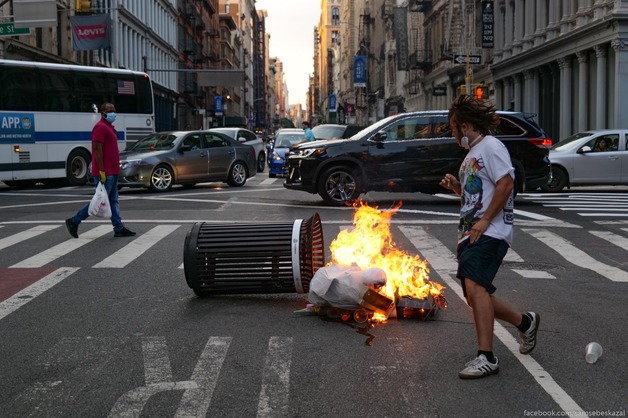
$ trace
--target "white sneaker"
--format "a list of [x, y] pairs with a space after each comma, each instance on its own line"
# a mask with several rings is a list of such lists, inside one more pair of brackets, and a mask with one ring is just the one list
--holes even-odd
[[471, 361], [465, 364], [465, 368], [459, 372], [459, 377], [463, 379], [475, 379], [484, 377], [495, 374], [499, 373], [499, 362], [497, 357], [495, 357], [495, 363], [489, 362], [484, 354], [480, 354], [480, 355]]
[[528, 354], [535, 348], [536, 344], [536, 336], [540, 323], [540, 314], [533, 312], [526, 313], [532, 318], [530, 328], [525, 332], [519, 332], [519, 338], [520, 348], [519, 350], [521, 354]]

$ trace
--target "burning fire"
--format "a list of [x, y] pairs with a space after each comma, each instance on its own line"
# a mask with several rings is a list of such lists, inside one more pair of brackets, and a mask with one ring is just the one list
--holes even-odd
[[362, 269], [377, 267], [385, 271], [387, 278], [386, 285], [377, 291], [394, 300], [399, 297], [408, 296], [420, 299], [424, 299], [431, 295], [438, 298], [443, 288], [440, 284], [429, 281], [429, 269], [425, 261], [418, 256], [411, 256], [405, 252], [395, 247], [390, 230], [390, 220], [397, 210], [401, 207], [401, 203], [387, 211], [381, 211], [377, 207], [373, 208], [360, 201], [355, 204], [356, 210], [353, 221], [353, 230], [342, 230], [330, 245], [332, 259], [330, 263], [348, 266], [356, 265]]

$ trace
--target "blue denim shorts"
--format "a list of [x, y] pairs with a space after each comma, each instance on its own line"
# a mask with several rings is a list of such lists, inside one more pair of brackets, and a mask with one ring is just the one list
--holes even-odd
[[500, 267], [509, 247], [505, 241], [484, 235], [483, 234], [476, 243], [470, 244], [468, 239], [459, 244], [457, 250], [458, 265], [457, 278], [461, 280], [462, 284], [463, 293], [466, 298], [466, 291], [463, 279], [467, 278], [477, 283], [486, 288], [489, 294], [493, 294], [496, 289], [492, 283], [499, 268]]

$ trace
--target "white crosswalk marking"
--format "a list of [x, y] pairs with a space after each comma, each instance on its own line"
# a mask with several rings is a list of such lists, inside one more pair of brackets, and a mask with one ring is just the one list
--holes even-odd
[[268, 352], [265, 360], [261, 390], [259, 398], [257, 417], [283, 417], [289, 415], [289, 398], [290, 372], [293, 344], [293, 338], [289, 337], [278, 337], [274, 336], [269, 339]]
[[628, 239], [620, 235], [607, 231], [588, 231], [592, 234], [624, 249], [628, 249]]
[[260, 186], [261, 184], [262, 186], [274, 184], [277, 180], [277, 178], [268, 178], [260, 182]]
[[112, 233], [113, 234], [111, 225], [100, 225], [80, 235], [78, 239], [70, 239], [53, 247], [12, 266], [10, 268], [34, 268], [41, 267], [49, 263], [62, 256], [66, 255], [75, 250], [108, 233]]
[[564, 211], [576, 211], [578, 215], [585, 217], [603, 217], [607, 218], [614, 217], [628, 217], [628, 198], [625, 194], [615, 193], [594, 194], [578, 193], [573, 194], [523, 194], [525, 199], [534, 201], [542, 204], [547, 207], [556, 207]]
[[24, 241], [60, 227], [60, 225], [39, 225], [22, 232], [0, 239], [0, 250]]
[[590, 270], [607, 278], [612, 281], [619, 282], [628, 282], [628, 272], [624, 271], [620, 269], [600, 262], [583, 251], [579, 249], [571, 242], [549, 231], [536, 229], [524, 228], [523, 231], [528, 233], [545, 244], [566, 260], [582, 268]]
[[123, 268], [162, 239], [179, 227], [179, 225], [158, 225], [147, 232], [139, 236], [127, 245], [92, 267], [96, 268]]
[[77, 270], [79, 268], [60, 268], [27, 287], [0, 303], [0, 320], [29, 302], [33, 300], [38, 296], [62, 281]]

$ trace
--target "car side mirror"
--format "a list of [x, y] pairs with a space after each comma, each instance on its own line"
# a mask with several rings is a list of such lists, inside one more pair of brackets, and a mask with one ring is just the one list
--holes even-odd
[[179, 151], [182, 152], [191, 151], [192, 149], [192, 145], [188, 144], [183, 144], [179, 147]]
[[386, 140], [387, 139], [387, 135], [386, 131], [381, 130], [383, 131], [378, 131], [373, 137], [372, 139], [377, 142], [381, 142]]
[[582, 147], [576, 152], [580, 154], [584, 153], [587, 153], [592, 151], [592, 148], [590, 146], [586, 145]]

